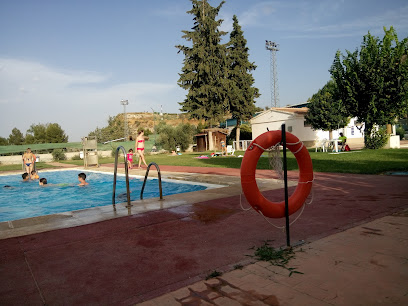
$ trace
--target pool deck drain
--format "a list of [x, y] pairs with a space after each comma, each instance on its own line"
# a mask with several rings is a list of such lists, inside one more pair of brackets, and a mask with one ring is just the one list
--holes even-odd
[[[253, 254], [251, 247], [262, 245], [268, 239], [273, 247], [285, 245], [285, 235], [253, 211], [242, 211], [240, 205], [239, 186], [232, 184], [222, 197], [206, 199], [198, 198], [194, 203], [106, 220], [90, 224], [0, 240], [0, 305], [46, 304], [83, 305], [132, 305], [143, 302], [147, 305], [190, 305], [195, 304], [236, 305], [344, 305], [407, 304], [408, 262], [407, 215], [389, 216], [408, 209], [408, 177], [316, 173], [314, 185], [314, 201], [291, 228], [291, 241], [305, 240], [308, 244], [301, 246], [304, 251], [297, 253], [293, 263], [302, 274], [289, 275], [274, 267], [247, 256]], [[203, 169], [204, 174], [211, 176], [224, 175], [220, 179], [228, 182], [239, 181], [237, 169]], [[177, 171], [188, 172], [188, 168], [163, 167], [162, 171], [178, 177]], [[225, 273], [216, 279], [203, 281], [214, 270]], [[265, 192], [268, 197], [274, 198], [281, 190], [274, 189]], [[244, 266], [243, 270], [233, 270], [236, 265]], [[276, 220], [277, 225], [282, 225], [281, 220]], [[289, 173], [292, 179], [297, 173]]]

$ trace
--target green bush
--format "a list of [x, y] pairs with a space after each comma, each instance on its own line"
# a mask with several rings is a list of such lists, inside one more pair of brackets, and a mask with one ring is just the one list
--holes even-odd
[[66, 160], [66, 156], [62, 149], [54, 149], [52, 152], [52, 156], [54, 161]]
[[400, 136], [400, 140], [402, 140], [404, 138], [405, 132], [404, 128], [400, 126], [396, 129], [396, 134]]
[[70, 159], [75, 160], [81, 160], [80, 155], [78, 154], [76, 155], [75, 155]]
[[[240, 127], [240, 140], [252, 140], [252, 129], [250, 125], [246, 124], [242, 124]], [[229, 136], [227, 136], [227, 144], [231, 145], [236, 139], [236, 127], [234, 127], [231, 132]]]
[[369, 138], [368, 135], [365, 139], [365, 147], [368, 149], [378, 149], [383, 148], [386, 144], [388, 140], [389, 136], [386, 132], [386, 129], [381, 129], [377, 130], [373, 130]]
[[166, 150], [171, 151], [176, 150], [178, 145], [182, 151], [185, 151], [193, 141], [193, 136], [196, 130], [195, 127], [189, 124], [180, 124], [176, 127], [168, 126], [170, 125], [159, 125], [156, 129], [159, 135], [157, 142], [160, 145]]

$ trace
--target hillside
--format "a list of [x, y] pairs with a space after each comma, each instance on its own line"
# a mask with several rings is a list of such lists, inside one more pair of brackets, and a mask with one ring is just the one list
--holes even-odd
[[[164, 114], [160, 115], [159, 113], [149, 113], [145, 112], [143, 113], [127, 113], [127, 117], [128, 123], [129, 134], [136, 134], [138, 129], [141, 128], [148, 129], [152, 131], [154, 130], [154, 127], [163, 121], [168, 125], [172, 126], [176, 126], [182, 123], [188, 123], [197, 126], [200, 121], [196, 119], [189, 119], [187, 114]], [[121, 120], [123, 120], [123, 113], [116, 116]]]

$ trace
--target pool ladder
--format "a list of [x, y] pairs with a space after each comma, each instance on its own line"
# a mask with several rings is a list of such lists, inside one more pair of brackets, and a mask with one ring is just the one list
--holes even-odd
[[[118, 146], [115, 152], [114, 180], [113, 183], [112, 201], [112, 205], [113, 205], [115, 209], [116, 184], [117, 178], [118, 154], [121, 149], [122, 151], [124, 156], [125, 172], [126, 180], [127, 208], [130, 208], [132, 205], [130, 201], [130, 193], [129, 182], [128, 167], [125, 148], [122, 146]], [[156, 163], [152, 162], [148, 165], [146, 172], [143, 184], [140, 195], [140, 199], [142, 200], [143, 198], [143, 194], [146, 183], [150, 168], [153, 164], [155, 166], [158, 172], [158, 179], [160, 196], [160, 200], [163, 200], [162, 189], [161, 177], [161, 173], [159, 167]]]
[[155, 166], [158, 173], [158, 179], [160, 196], [160, 200], [163, 200], [162, 189], [161, 177], [161, 173], [159, 167], [155, 162], [150, 162], [148, 166], [146, 172], [143, 184], [141, 191], [140, 198], [142, 201], [143, 197], [143, 193], [147, 179], [149, 172], [151, 166], [153, 165]]
[[128, 167], [125, 148], [122, 146], [118, 146], [115, 152], [114, 177], [113, 184], [112, 200], [112, 204], [115, 209], [116, 184], [117, 178], [118, 154], [120, 149], [121, 150], [123, 151], [125, 168], [126, 184], [127, 202], [127, 206], [125, 207], [129, 208], [132, 206], [130, 202], [130, 191], [129, 184]]

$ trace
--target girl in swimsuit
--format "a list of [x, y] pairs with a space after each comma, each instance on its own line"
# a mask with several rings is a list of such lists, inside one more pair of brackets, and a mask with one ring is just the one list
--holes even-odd
[[137, 154], [138, 152], [139, 158], [138, 167], [141, 168], [141, 161], [142, 163], [142, 160], [146, 167], [148, 166], [146, 163], [144, 155], [144, 149], [145, 145], [144, 132], [145, 131], [141, 130], [138, 135], [136, 139], [135, 147]]
[[129, 169], [131, 169], [133, 164], [133, 149], [129, 149], [127, 156], [128, 168]]
[[26, 171], [27, 173], [31, 173], [32, 170], [33, 172], [35, 158], [33, 153], [32, 153], [30, 148], [27, 148], [27, 151], [23, 154], [22, 158], [25, 165]]

